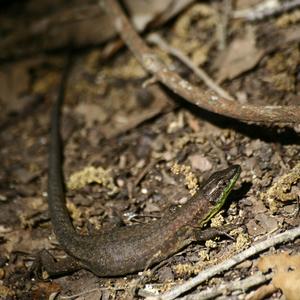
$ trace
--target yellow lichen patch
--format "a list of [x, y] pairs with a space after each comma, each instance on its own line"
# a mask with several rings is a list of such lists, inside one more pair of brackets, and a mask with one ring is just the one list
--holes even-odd
[[197, 178], [193, 172], [191, 171], [191, 167], [186, 165], [180, 165], [177, 163], [176, 163], [172, 166], [171, 170], [173, 174], [178, 175], [180, 174], [184, 175], [185, 179], [185, 184], [189, 190], [190, 194], [193, 195], [195, 194], [199, 187], [198, 186], [198, 182]]
[[276, 21], [276, 25], [280, 28], [285, 28], [293, 24], [299, 23], [300, 21], [300, 10], [296, 10], [289, 14], [284, 14]]
[[266, 201], [270, 207], [271, 211], [276, 212], [278, 209], [279, 204], [278, 201], [283, 201], [281, 202], [296, 200], [299, 198], [299, 189], [296, 185], [300, 179], [300, 161], [294, 168], [287, 173], [281, 176], [273, 186], [266, 192], [261, 194], [262, 200]]
[[217, 228], [221, 227], [224, 223], [224, 217], [222, 216], [222, 212], [224, 211], [221, 211], [215, 215], [211, 220], [211, 227]]
[[71, 214], [72, 219], [75, 220], [79, 220], [82, 215], [80, 210], [77, 208], [75, 204], [70, 201], [67, 200], [67, 207], [69, 211]]
[[[199, 258], [200, 258], [198, 262], [194, 264], [189, 264], [187, 263], [183, 264], [179, 264], [173, 267], [172, 267], [174, 272], [181, 277], [186, 276], [196, 275], [204, 269], [217, 263], [218, 263], [218, 258], [211, 258], [209, 254], [210, 249], [207, 248], [203, 249], [198, 252]], [[212, 246], [218, 246], [212, 241], [208, 241], [208, 244], [210, 245], [212, 242]], [[209, 247], [212, 248], [214, 247]]]
[[187, 264], [179, 264], [174, 266], [173, 269], [178, 276], [180, 276], [193, 275], [195, 271], [193, 265], [189, 264], [185, 263]]
[[110, 190], [110, 194], [115, 194], [118, 190], [118, 189], [114, 183], [111, 174], [110, 170], [106, 170], [101, 167], [96, 168], [92, 166], [89, 166], [71, 175], [67, 184], [68, 189], [78, 189], [83, 187], [91, 183], [97, 183], [109, 189]]
[[210, 260], [209, 251], [206, 249], [202, 249], [204, 250], [200, 250], [198, 253], [198, 254], [202, 261], [208, 261]]
[[213, 248], [217, 248], [218, 245], [216, 241], [211, 240], [207, 240], [205, 243], [205, 246], [212, 249]]
[[250, 243], [249, 237], [248, 235], [244, 233], [240, 233], [237, 237], [235, 245], [236, 250], [239, 251], [246, 248]]

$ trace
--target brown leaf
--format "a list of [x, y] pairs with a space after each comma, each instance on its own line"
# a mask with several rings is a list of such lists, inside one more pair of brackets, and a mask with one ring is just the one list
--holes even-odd
[[290, 256], [287, 252], [261, 257], [258, 262], [257, 266], [262, 272], [266, 272], [271, 269], [274, 271], [274, 274], [272, 282], [274, 286], [282, 290], [287, 300], [295, 300], [299, 299], [300, 291], [300, 284], [299, 286], [300, 278], [300, 255], [294, 255]]
[[264, 54], [264, 50], [256, 48], [255, 41], [255, 35], [252, 28], [248, 27], [246, 34], [242, 38], [238, 38], [234, 40], [219, 59], [219, 71], [217, 77], [217, 81], [221, 82], [227, 79], [232, 79], [249, 70], [256, 66]]
[[127, 0], [126, 4], [128, 8], [132, 13], [132, 20], [135, 26], [138, 31], [142, 31], [146, 28], [149, 23], [156, 25], [164, 23], [173, 16], [177, 14], [195, 0], [167, 0], [163, 1], [159, 0], [150, 1], [132, 0]]
[[190, 161], [193, 169], [196, 169], [202, 171], [202, 172], [211, 170], [212, 169], [212, 165], [210, 161], [204, 156], [200, 154], [193, 154], [195, 155], [191, 155], [189, 158]]
[[[109, 16], [105, 13], [105, 9], [99, 4], [80, 2], [71, 6], [53, 6], [49, 13], [48, 5], [42, 1], [35, 5], [35, 10], [39, 10], [40, 15], [35, 15], [29, 5], [24, 9], [28, 13], [19, 16], [18, 25], [6, 30], [8, 33], [0, 41], [0, 57], [3, 58], [13, 55], [24, 55], [41, 51], [41, 49], [53, 49], [62, 48], [69, 44], [71, 39], [74, 47], [83, 47], [89, 45], [97, 45], [106, 41], [116, 35], [114, 27], [111, 23]], [[152, 1], [140, 0], [126, 0], [125, 5], [138, 31], [144, 30], [146, 26], [154, 24], [159, 25], [165, 22], [182, 10], [194, 0], [169, 0], [165, 1], [157, 0]], [[30, 19], [31, 14], [36, 16]], [[22, 44], [22, 50], [18, 45]]]
[[[32, 299], [34, 300], [43, 299], [51, 299], [51, 296], [55, 295], [61, 290], [61, 286], [57, 283], [53, 282], [38, 282], [36, 285], [32, 295]], [[54, 296], [53, 300], [55, 298]]]
[[85, 103], [80, 103], [75, 109], [75, 111], [83, 116], [85, 120], [85, 122], [89, 128], [93, 126], [94, 122], [98, 121], [101, 124], [105, 122], [108, 118], [109, 117], [106, 113], [101, 106], [95, 104]]

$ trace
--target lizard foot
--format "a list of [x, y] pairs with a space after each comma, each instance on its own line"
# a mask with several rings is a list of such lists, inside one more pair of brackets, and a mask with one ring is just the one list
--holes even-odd
[[38, 253], [37, 257], [32, 266], [30, 272], [37, 278], [44, 280], [48, 279], [50, 277], [57, 277], [72, 273], [83, 268], [80, 262], [74, 258], [68, 256], [64, 258], [57, 261], [50, 253], [50, 252], [44, 249]]

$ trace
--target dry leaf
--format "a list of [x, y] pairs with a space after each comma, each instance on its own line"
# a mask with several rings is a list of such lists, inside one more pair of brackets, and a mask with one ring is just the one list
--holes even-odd
[[194, 1], [195, 0], [167, 0], [163, 1], [159, 0], [150, 1], [132, 0], [127, 0], [126, 5], [132, 16], [132, 22], [134, 23], [135, 27], [138, 31], [142, 31], [146, 28], [149, 23], [155, 23], [155, 25], [164, 23], [166, 21], [170, 18], [175, 15]]
[[220, 57], [218, 61], [219, 65], [219, 71], [217, 77], [217, 82], [222, 82], [227, 79], [232, 79], [249, 70], [256, 66], [264, 54], [264, 50], [256, 48], [255, 41], [255, 34], [252, 28], [248, 27], [245, 35], [241, 38], [235, 39], [227, 49], [226, 49], [224, 54]]
[[[6, 29], [7, 34], [1, 37], [0, 44], [0, 57], [5, 58], [12, 55], [24, 55], [39, 52], [43, 49], [53, 49], [62, 48], [69, 44], [71, 39], [74, 47], [83, 47], [89, 45], [97, 45], [106, 41], [116, 35], [115, 30], [110, 21], [110, 19], [101, 5], [92, 3], [89, 4], [83, 1], [78, 1], [79, 4], [67, 5], [63, 7], [54, 5], [49, 14], [48, 5], [40, 1], [35, 6], [35, 11], [39, 11], [41, 15], [35, 15], [30, 6], [24, 8], [28, 13], [24, 15], [20, 15], [17, 25], [19, 26]], [[170, 0], [166, 1], [156, 0], [152, 1], [140, 0], [126, 0], [125, 5], [136, 27], [141, 31], [148, 25], [160, 25], [170, 19], [181, 11], [194, 0]], [[31, 14], [36, 16], [30, 19]], [[18, 45], [22, 44], [22, 50]]]
[[285, 296], [287, 300], [298, 300], [300, 293], [300, 284], [299, 286], [300, 278], [300, 255], [295, 255], [291, 256], [287, 252], [266, 256], [260, 258], [257, 265], [262, 272], [266, 272], [271, 269], [275, 272], [272, 281], [273, 285], [279, 289], [281, 289]]
[[80, 103], [75, 109], [76, 112], [82, 115], [83, 115], [86, 124], [89, 128], [93, 126], [96, 121], [100, 123], [101, 124], [105, 122], [108, 118], [109, 117], [101, 106], [95, 104], [85, 103]]
[[202, 171], [202, 172], [206, 171], [210, 171], [212, 169], [212, 165], [210, 161], [204, 156], [200, 154], [194, 154], [189, 157], [189, 159], [191, 163], [192, 168], [198, 170]]

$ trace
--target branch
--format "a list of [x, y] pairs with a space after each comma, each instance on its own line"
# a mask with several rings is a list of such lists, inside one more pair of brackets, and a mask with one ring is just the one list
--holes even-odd
[[171, 300], [177, 297], [183, 293], [188, 291], [203, 282], [209, 279], [215, 275], [225, 271], [234, 266], [240, 263], [246, 259], [271, 247], [288, 241], [291, 241], [300, 236], [300, 226], [289, 230], [282, 233], [269, 237], [265, 240], [254, 245], [240, 253], [225, 261], [217, 265], [211, 267], [201, 272], [195, 277], [158, 296], [154, 296], [147, 298], [150, 300]]
[[257, 273], [253, 275], [242, 280], [239, 279], [232, 282], [228, 282], [225, 284], [211, 288], [209, 288], [203, 291], [189, 295], [179, 298], [177, 299], [180, 300], [195, 300], [199, 299], [203, 300], [212, 299], [216, 299], [216, 297], [221, 295], [224, 294], [228, 295], [229, 293], [230, 292], [238, 290], [242, 291], [246, 291], [252, 288], [268, 281], [271, 279], [273, 274], [270, 274], [264, 275], [259, 272], [257, 272]]
[[238, 10], [233, 13], [233, 17], [236, 18], [243, 18], [249, 21], [254, 21], [261, 20], [265, 18], [284, 13], [300, 6], [300, 0], [294, 0], [283, 2], [266, 0], [262, 2], [261, 2], [257, 5], [251, 8], [240, 10]]
[[234, 100], [234, 98], [232, 97], [224, 90], [211, 78], [209, 76], [202, 68], [195, 66], [188, 56], [183, 53], [179, 49], [172, 47], [166, 43], [162, 37], [157, 34], [153, 33], [147, 37], [147, 41], [156, 45], [161, 49], [177, 58], [178, 59], [195, 73], [210, 89], [214, 91], [221, 97], [222, 97], [226, 98], [230, 100]]
[[116, 0], [103, 0], [107, 12], [110, 16], [113, 24], [120, 35], [124, 42], [130, 49], [138, 60], [149, 73], [153, 74], [155, 78], [174, 92], [198, 107], [212, 112], [218, 114], [244, 121], [264, 123], [300, 123], [300, 106], [270, 106], [242, 105], [238, 103], [221, 97], [212, 91], [205, 91], [185, 80], [176, 73], [170, 70], [144, 42], [135, 31]]

